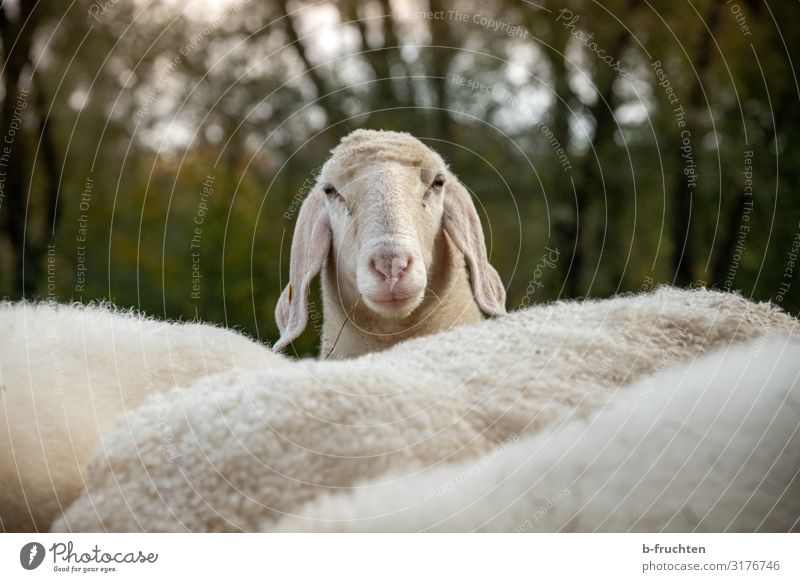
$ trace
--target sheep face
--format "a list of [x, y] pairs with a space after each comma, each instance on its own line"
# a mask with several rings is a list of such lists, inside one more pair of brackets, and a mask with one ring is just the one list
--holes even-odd
[[308, 321], [307, 304], [310, 283], [326, 262], [334, 270], [337, 298], [346, 314], [359, 304], [385, 319], [398, 320], [413, 314], [423, 301], [431, 276], [448, 265], [436, 265], [437, 249], [447, 236], [462, 254], [470, 270], [469, 282], [477, 306], [488, 315], [505, 314], [505, 289], [499, 276], [489, 263], [480, 220], [470, 195], [435, 152], [409, 134], [358, 129], [342, 140], [323, 167], [315, 187], [301, 206], [292, 242], [289, 283], [281, 294], [275, 313], [281, 336], [272, 349], [281, 350], [302, 332]]
[[418, 307], [424, 298], [429, 271], [433, 266], [433, 251], [435, 238], [441, 231], [444, 185], [447, 177], [445, 167], [433, 163], [430, 167], [405, 166], [394, 162], [380, 162], [363, 167], [350, 176], [331, 172], [323, 186], [332, 234], [332, 257], [335, 262], [339, 287], [344, 297], [359, 297], [365, 306], [385, 318], [405, 318]]

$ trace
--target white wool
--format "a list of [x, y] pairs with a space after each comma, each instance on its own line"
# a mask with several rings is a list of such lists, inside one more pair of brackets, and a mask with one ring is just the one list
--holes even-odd
[[199, 377], [235, 368], [263, 368], [285, 360], [261, 345], [233, 331], [197, 323], [167, 323], [97, 305], [88, 306], [0, 302], [0, 530], [48, 530], [53, 520], [83, 490], [83, 467], [104, 429], [116, 422], [123, 413], [138, 406], [148, 394], [163, 392], [175, 385], [189, 385]]
[[351, 494], [322, 496], [274, 528], [279, 531], [456, 531], [544, 532], [705, 531], [797, 531], [800, 527], [800, 339], [782, 337], [720, 351], [640, 381], [617, 396], [588, 419], [580, 418], [497, 450], [480, 459], [447, 465], [407, 478], [381, 477], [381, 482], [365, 483]]
[[[392, 470], [394, 479], [442, 464], [486, 454], [504, 443], [539, 432], [570, 415], [587, 415], [606, 402], [621, 386], [712, 349], [756, 338], [768, 330], [792, 328], [797, 322], [769, 304], [754, 304], [736, 295], [702, 290], [684, 291], [664, 287], [651, 294], [585, 302], [565, 302], [536, 307], [399, 344], [389, 350], [347, 361], [304, 362], [246, 374], [222, 374], [197, 381], [190, 390], [177, 389], [150, 399], [105, 434], [88, 467], [87, 490], [54, 526], [55, 531], [184, 531], [258, 530], [324, 492], [346, 489]], [[166, 461], [161, 451], [164, 428], [168, 427], [177, 455]]]

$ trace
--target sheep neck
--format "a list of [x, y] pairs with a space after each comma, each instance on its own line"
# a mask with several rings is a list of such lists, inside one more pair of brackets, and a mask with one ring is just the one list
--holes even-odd
[[337, 274], [334, 260], [330, 256], [326, 262], [322, 275], [324, 316], [321, 353], [323, 357], [330, 353], [329, 358], [348, 358], [371, 352], [380, 351], [408, 338], [431, 334], [448, 329], [456, 325], [478, 321], [482, 316], [473, 297], [463, 257], [443, 230], [434, 244], [434, 260], [428, 274], [428, 289], [421, 305], [405, 319], [387, 319], [379, 316], [358, 301], [358, 295], [354, 290], [336, 289]]

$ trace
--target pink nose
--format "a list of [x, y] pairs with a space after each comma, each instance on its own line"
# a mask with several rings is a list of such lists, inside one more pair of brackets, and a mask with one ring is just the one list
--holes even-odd
[[405, 255], [389, 254], [387, 255], [381, 255], [377, 256], [372, 259], [372, 266], [374, 273], [378, 279], [388, 283], [391, 291], [401, 277], [406, 273], [411, 263], [411, 259], [410, 255]]

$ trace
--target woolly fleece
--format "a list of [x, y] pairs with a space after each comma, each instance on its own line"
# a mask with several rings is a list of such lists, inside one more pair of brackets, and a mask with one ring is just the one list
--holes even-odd
[[789, 339], [784, 337], [719, 351], [644, 379], [622, 392], [589, 419], [572, 419], [558, 428], [493, 451], [481, 459], [440, 467], [424, 474], [379, 485], [366, 483], [350, 495], [325, 495], [299, 512], [303, 517], [286, 518], [275, 529], [279, 531], [380, 531], [615, 532], [634, 531], [657, 532], [783, 532], [800, 530], [800, 338]]
[[[305, 362], [247, 374], [223, 374], [199, 380], [190, 390], [178, 389], [153, 397], [107, 432], [88, 465], [87, 490], [55, 525], [53, 531], [219, 531], [258, 530], [325, 491], [344, 489], [393, 469], [392, 479], [490, 452], [504, 442], [536, 433], [570, 415], [587, 415], [606, 402], [621, 387], [676, 362], [690, 361], [705, 351], [752, 339], [769, 330], [792, 328], [797, 322], [770, 304], [754, 304], [736, 295], [709, 291], [662, 288], [653, 293], [600, 301], [566, 302], [529, 308], [503, 317], [404, 342], [387, 351], [347, 361]], [[176, 455], [167, 460], [162, 451], [165, 427], [169, 429]]]
[[197, 323], [168, 323], [99, 305], [88, 306], [2, 302], [0, 306], [0, 478], [0, 531], [48, 530], [53, 521], [83, 489], [83, 466], [104, 430], [118, 420], [123, 413], [138, 406], [148, 394], [163, 392], [175, 385], [189, 385], [198, 378], [233, 368], [265, 368], [286, 360], [265, 347], [233, 331]]

